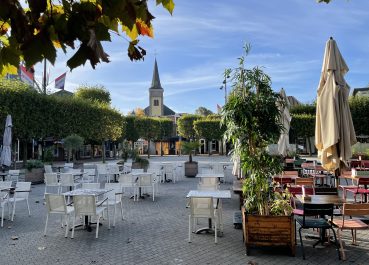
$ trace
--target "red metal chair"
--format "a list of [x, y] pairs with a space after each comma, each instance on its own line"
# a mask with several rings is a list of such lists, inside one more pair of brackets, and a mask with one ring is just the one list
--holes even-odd
[[345, 193], [344, 197], [347, 198], [347, 193], [353, 193], [355, 203], [356, 201], [356, 197], [359, 193], [361, 196], [361, 200], [363, 203], [363, 198], [365, 194], [365, 201], [367, 201], [367, 198], [369, 194], [369, 190], [367, 187], [369, 184], [369, 177], [358, 177], [357, 180], [357, 186], [354, 188], [347, 188], [343, 191], [345, 191]]

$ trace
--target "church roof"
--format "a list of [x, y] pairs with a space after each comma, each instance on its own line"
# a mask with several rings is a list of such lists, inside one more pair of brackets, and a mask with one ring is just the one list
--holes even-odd
[[69, 91], [62, 89], [64, 90], [60, 90], [52, 94], [54, 96], [64, 97], [68, 97], [73, 96], [73, 93]]
[[[165, 105], [164, 106], [163, 116], [166, 116], [175, 115], [175, 112], [171, 109]], [[150, 107], [149, 106], [145, 108], [144, 111], [144, 112], [146, 116], [150, 116], [149, 109]]]
[[161, 86], [159, 75], [159, 73], [156, 59], [155, 58], [155, 62], [153, 74], [152, 83], [150, 89], [164, 89]]

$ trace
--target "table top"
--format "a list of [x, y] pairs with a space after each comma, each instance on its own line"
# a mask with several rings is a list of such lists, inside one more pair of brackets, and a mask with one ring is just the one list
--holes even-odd
[[63, 195], [68, 196], [88, 195], [91, 195], [98, 196], [102, 194], [106, 193], [112, 190], [113, 189], [85, 189], [79, 188], [81, 189], [77, 189], [63, 193]]
[[190, 190], [186, 197], [188, 198], [191, 197], [205, 197], [222, 198], [231, 198], [231, 194], [230, 190]]
[[197, 174], [196, 177], [199, 178], [224, 178], [224, 174], [216, 173], [200, 173], [202, 174]]
[[296, 197], [301, 203], [314, 204], [327, 204], [331, 203], [335, 205], [342, 205], [347, 201], [341, 197], [337, 195], [310, 195], [311, 199], [311, 201], [304, 200], [302, 195], [296, 195]]

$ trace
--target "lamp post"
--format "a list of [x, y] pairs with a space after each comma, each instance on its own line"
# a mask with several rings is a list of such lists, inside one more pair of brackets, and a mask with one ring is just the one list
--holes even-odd
[[222, 90], [224, 87], [225, 97], [225, 105], [227, 102], [227, 79], [230, 78], [231, 70], [232, 69], [228, 68], [224, 70], [224, 74], [223, 85], [218, 89]]

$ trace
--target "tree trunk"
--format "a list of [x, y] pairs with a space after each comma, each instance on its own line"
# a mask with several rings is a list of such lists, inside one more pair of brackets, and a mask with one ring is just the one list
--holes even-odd
[[103, 139], [102, 144], [102, 162], [105, 163], [106, 162], [105, 151], [105, 142]]
[[150, 157], [150, 142], [151, 142], [149, 138], [148, 143], [147, 153], [148, 151], [147, 156], [148, 160]]
[[[26, 165], [27, 159], [27, 140], [22, 140], [23, 146], [23, 167], [27, 166]], [[15, 168], [15, 163], [14, 166]]]
[[210, 140], [206, 141], [208, 142], [208, 156], [212, 155], [211, 154], [211, 141]]
[[162, 145], [162, 141], [160, 141], [160, 156], [163, 156]]
[[308, 151], [310, 157], [311, 155], [311, 146], [310, 137], [307, 137]]

